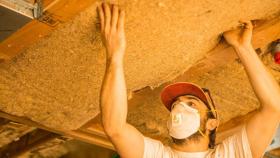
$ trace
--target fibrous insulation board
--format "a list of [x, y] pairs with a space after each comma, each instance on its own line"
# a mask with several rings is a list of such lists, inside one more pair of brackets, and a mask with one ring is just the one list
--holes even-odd
[[[105, 67], [105, 53], [97, 26], [96, 3], [70, 21], [61, 26], [50, 35], [32, 46], [8, 63], [0, 63], [0, 110], [15, 115], [24, 116], [49, 127], [68, 129], [76, 129], [99, 113], [99, 93]], [[237, 26], [239, 20], [261, 19], [271, 17], [280, 11], [280, 0], [235, 0], [231, 1], [225, 0], [199, 0], [175, 0], [156, 0], [152, 1], [146, 0], [133, 0], [129, 1], [119, 0], [118, 2], [126, 11], [126, 22], [125, 26], [127, 41], [127, 47], [125, 59], [125, 73], [127, 86], [129, 91], [137, 90], [147, 86], [156, 87], [176, 77], [184, 72], [198, 60], [202, 58], [205, 53], [215, 47], [222, 32]]]

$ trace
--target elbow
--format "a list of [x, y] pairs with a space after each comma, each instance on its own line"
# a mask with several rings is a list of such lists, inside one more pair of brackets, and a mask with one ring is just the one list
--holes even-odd
[[275, 112], [276, 113], [279, 115], [280, 115], [280, 100], [278, 99], [276, 99], [278, 100], [273, 103], [271, 103], [271, 107], [273, 107], [273, 109]]
[[124, 119], [114, 118], [116, 119], [110, 118], [106, 118], [102, 117], [102, 124], [105, 134], [110, 138], [114, 137], [118, 137], [120, 135], [124, 128], [126, 124], [126, 122], [125, 121], [121, 121]]
[[121, 126], [109, 124], [103, 124], [104, 131], [106, 135], [110, 138], [114, 138], [118, 136], [121, 130], [120, 127]]
[[274, 103], [270, 103], [264, 104], [267, 106], [263, 106], [262, 109], [266, 111], [268, 111], [272, 114], [274, 114], [278, 116], [279, 116], [280, 119], [280, 102], [276, 102]]
[[280, 119], [280, 103], [279, 103], [277, 108], [275, 110], [277, 113]]
[[[275, 111], [276, 111], [276, 115], [279, 121], [280, 121], [280, 108], [276, 108]], [[279, 106], [280, 106], [280, 105], [279, 104]]]

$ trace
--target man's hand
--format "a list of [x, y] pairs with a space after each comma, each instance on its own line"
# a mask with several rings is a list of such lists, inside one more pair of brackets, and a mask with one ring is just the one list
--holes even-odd
[[104, 3], [100, 6], [98, 6], [98, 12], [100, 19], [101, 32], [102, 36], [103, 44], [105, 45], [107, 53], [107, 60], [122, 60], [125, 52], [126, 42], [125, 37], [124, 26], [125, 12], [116, 5], [106, 4], [108, 3]]
[[144, 151], [144, 136], [134, 127], [127, 122], [127, 90], [125, 82], [124, 70], [123, 63], [123, 58], [125, 51], [125, 44], [124, 21], [125, 13], [116, 5], [107, 4], [103, 3], [102, 6], [98, 6], [98, 11], [100, 18], [101, 27], [102, 39], [107, 51], [107, 62], [105, 74], [102, 85], [100, 96], [100, 106], [102, 119], [102, 123], [105, 132], [109, 138], [112, 142], [115, 148], [122, 158], [142, 158]]
[[243, 65], [246, 71], [253, 89], [257, 97], [260, 102], [261, 106], [256, 113], [250, 118], [246, 124], [246, 130], [253, 158], [258, 158], [262, 157], [267, 147], [271, 142], [275, 132], [279, 124], [280, 116], [280, 88], [277, 81], [273, 77], [259, 58], [251, 44], [252, 32], [253, 27], [251, 22], [244, 22], [245, 25], [243, 29], [235, 30], [228, 31], [224, 33], [224, 37], [229, 44], [233, 46]]
[[251, 44], [252, 34], [253, 26], [251, 22], [252, 21], [245, 21], [247, 22], [242, 22], [243, 26], [244, 24], [243, 28], [239, 29], [232, 30], [228, 31], [223, 34], [224, 37], [228, 43], [229, 44], [235, 48], [243, 47], [248, 48], [252, 46]]

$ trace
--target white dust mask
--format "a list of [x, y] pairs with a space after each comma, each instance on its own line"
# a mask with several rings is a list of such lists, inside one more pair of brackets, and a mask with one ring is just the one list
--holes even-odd
[[182, 102], [177, 103], [179, 104], [174, 105], [172, 111], [171, 109], [170, 117], [167, 123], [167, 127], [169, 132], [169, 135], [177, 139], [182, 139], [186, 138], [199, 131], [200, 125], [200, 116], [197, 109], [195, 109], [189, 106], [186, 103]]

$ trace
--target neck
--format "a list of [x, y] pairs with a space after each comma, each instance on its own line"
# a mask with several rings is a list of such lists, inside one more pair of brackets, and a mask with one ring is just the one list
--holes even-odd
[[208, 150], [209, 139], [205, 138], [200, 138], [200, 140], [199, 141], [195, 141], [187, 140], [187, 142], [181, 145], [178, 145], [173, 143], [170, 147], [178, 151], [187, 152], [203, 152]]

